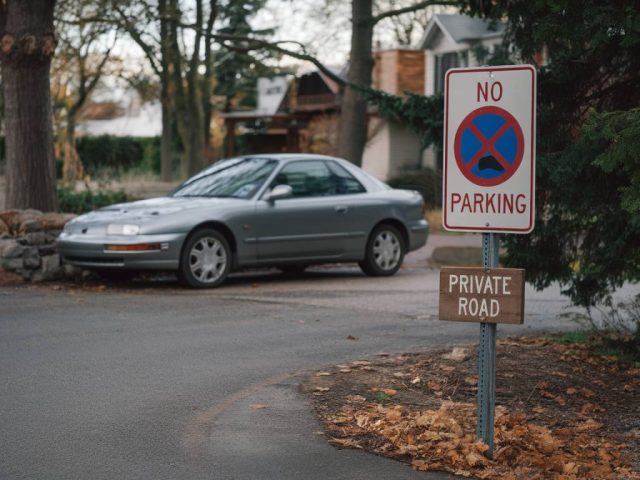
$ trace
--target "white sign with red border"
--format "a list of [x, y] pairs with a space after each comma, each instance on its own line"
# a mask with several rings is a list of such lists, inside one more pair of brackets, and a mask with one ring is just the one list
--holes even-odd
[[443, 179], [443, 226], [450, 231], [529, 233], [534, 227], [536, 72], [531, 65], [515, 65], [477, 68], [451, 69], [445, 75], [445, 113]]

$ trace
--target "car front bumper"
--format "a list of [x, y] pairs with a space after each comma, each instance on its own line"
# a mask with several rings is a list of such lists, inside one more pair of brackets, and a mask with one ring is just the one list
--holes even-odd
[[[60, 254], [67, 263], [75, 266], [89, 268], [116, 268], [150, 270], [178, 270], [180, 254], [186, 234], [134, 235], [130, 236], [114, 235], [92, 236], [79, 233], [68, 233], [62, 232], [57, 241], [57, 247]], [[106, 249], [107, 245], [125, 246], [146, 245], [159, 245], [158, 249], [143, 251], [111, 251]]]

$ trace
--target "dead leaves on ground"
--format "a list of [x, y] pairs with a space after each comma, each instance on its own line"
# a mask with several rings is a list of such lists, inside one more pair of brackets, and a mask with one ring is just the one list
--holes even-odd
[[475, 440], [476, 404], [444, 401], [438, 410], [415, 410], [399, 405], [388, 406], [371, 404], [350, 407], [327, 419], [330, 424], [331, 443], [339, 447], [364, 448], [361, 440], [376, 436], [376, 453], [406, 460], [417, 470], [441, 470], [468, 477], [472, 476], [482, 479], [544, 479], [565, 480], [618, 478], [640, 480], [640, 476], [622, 464], [620, 450], [624, 446], [604, 441], [597, 434], [603, 425], [591, 419], [574, 426], [553, 431], [546, 427], [530, 423], [524, 413], [511, 413], [499, 406], [496, 412], [494, 460], [489, 460], [484, 455], [489, 446]]
[[509, 408], [500, 405], [496, 412], [494, 460], [490, 460], [484, 455], [488, 447], [475, 439], [477, 374], [473, 349], [456, 349], [438, 354], [398, 356], [371, 362], [362, 360], [338, 365], [326, 375], [313, 378], [310, 390], [316, 398], [316, 410], [324, 421], [331, 443], [339, 447], [363, 449], [404, 461], [419, 470], [442, 470], [483, 479], [551, 479], [555, 480], [602, 479], [640, 480], [636, 459], [629, 456], [640, 439], [640, 429], [621, 428], [620, 415], [632, 412], [623, 410], [621, 392], [626, 392], [626, 403], [634, 401], [640, 388], [640, 368], [625, 369], [608, 358], [595, 358], [581, 345], [557, 345], [544, 339], [503, 339], [499, 346], [499, 358], [498, 401]]

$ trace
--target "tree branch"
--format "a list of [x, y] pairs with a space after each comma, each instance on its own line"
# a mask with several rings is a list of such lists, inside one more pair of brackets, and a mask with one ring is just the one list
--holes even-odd
[[120, 7], [114, 2], [114, 9], [118, 14], [122, 21], [121, 25], [136, 43], [142, 49], [150, 63], [152, 69], [159, 77], [161, 74], [161, 70], [158, 65], [158, 61], [152, 47], [144, 41], [141, 35], [134, 27]]
[[452, 0], [425, 0], [409, 6], [380, 13], [372, 18], [372, 22], [374, 25], [387, 18], [396, 16], [412, 12], [423, 9], [429, 6], [462, 6], [461, 2]]

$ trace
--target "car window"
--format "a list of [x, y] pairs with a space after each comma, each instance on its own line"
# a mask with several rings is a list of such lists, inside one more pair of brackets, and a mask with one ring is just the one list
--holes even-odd
[[361, 183], [357, 180], [343, 167], [337, 163], [332, 161], [327, 162], [328, 167], [331, 172], [335, 190], [335, 193], [340, 195], [347, 194], [354, 194], [367, 192]]
[[232, 163], [228, 163], [221, 168], [205, 174], [200, 174], [186, 182], [173, 193], [172, 197], [230, 197], [246, 199], [251, 198], [263, 184], [277, 165], [277, 160], [261, 158], [248, 158]]
[[287, 165], [277, 174], [271, 186], [272, 188], [278, 185], [287, 185], [291, 186], [293, 193], [293, 197], [305, 197], [335, 195], [335, 185], [333, 181], [331, 173], [323, 161], [305, 161], [303, 162], [294, 162]]

